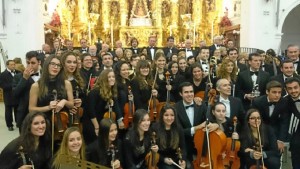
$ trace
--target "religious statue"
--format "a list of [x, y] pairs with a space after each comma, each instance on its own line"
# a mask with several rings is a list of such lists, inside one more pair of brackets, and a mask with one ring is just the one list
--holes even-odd
[[181, 6], [183, 7], [180, 8], [181, 10], [180, 14], [190, 14], [192, 10], [192, 4], [191, 0], [182, 0], [181, 2]]
[[89, 4], [88, 2], [89, 8], [89, 13], [97, 13], [98, 15], [99, 11], [99, 7], [100, 3], [99, 5], [100, 2], [97, 0], [89, 0]]
[[206, 11], [209, 12], [216, 10], [215, 9], [215, 0], [206, 0]]
[[223, 27], [232, 26], [232, 24], [229, 18], [228, 17], [228, 9], [227, 7], [225, 13], [224, 11], [224, 16], [222, 18], [220, 22], [220, 27]]
[[170, 16], [171, 12], [170, 14], [171, 9], [170, 11], [170, 5], [167, 1], [163, 1], [162, 4], [162, 17], [164, 18]]
[[133, 16], [137, 18], [142, 18], [147, 17], [147, 12], [146, 14], [145, 5], [144, 7], [145, 3], [144, 5], [141, 0], [139, 0], [136, 5], [136, 8], [134, 12]]
[[50, 24], [51, 26], [58, 27], [61, 25], [60, 17], [57, 11], [55, 10], [53, 13]]
[[118, 18], [120, 9], [119, 4], [117, 1], [113, 1], [111, 4], [111, 8], [110, 15], [111, 17]]

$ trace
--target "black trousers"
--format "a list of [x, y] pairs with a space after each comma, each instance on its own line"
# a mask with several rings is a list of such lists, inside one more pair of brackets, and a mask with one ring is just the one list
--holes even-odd
[[5, 103], [5, 119], [7, 127], [13, 127], [13, 115], [14, 113], [14, 118], [16, 121], [17, 111], [17, 107], [19, 106], [15, 105], [6, 105]]

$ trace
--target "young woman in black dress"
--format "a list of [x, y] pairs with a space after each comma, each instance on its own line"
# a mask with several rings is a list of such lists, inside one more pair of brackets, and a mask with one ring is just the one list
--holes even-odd
[[[117, 139], [118, 132], [116, 123], [114, 122], [110, 119], [102, 119], [99, 125], [99, 135], [96, 141], [89, 145], [87, 149], [87, 160], [94, 163], [102, 165], [108, 167], [120, 168], [123, 166], [121, 141]], [[113, 154], [115, 159], [111, 159]]]
[[49, 123], [46, 119], [45, 113], [37, 112], [28, 113], [23, 122], [21, 131], [20, 136], [15, 139], [8, 144], [2, 151], [0, 155], [0, 169], [13, 169], [20, 168], [24, 169], [28, 168], [43, 169], [49, 169], [50, 165], [49, 163], [51, 159], [51, 147], [48, 145], [51, 145], [51, 140], [50, 127]]
[[[177, 116], [174, 107], [167, 105], [162, 108], [160, 115], [158, 123], [157, 123], [152, 126], [153, 130], [157, 133], [158, 140], [157, 142], [159, 149], [158, 154], [159, 152], [160, 157], [159, 159], [158, 168], [167, 169], [177, 169], [178, 167], [174, 165], [174, 162], [179, 165], [183, 168], [185, 168], [186, 164], [185, 165], [186, 155], [184, 138], [184, 134], [182, 129], [179, 125], [177, 121]], [[180, 152], [181, 156], [180, 158], [179, 154]]]
[[135, 113], [133, 119], [133, 125], [127, 133], [124, 142], [123, 140], [124, 154], [124, 159], [126, 159], [124, 168], [129, 169], [145, 169], [147, 165], [145, 161], [146, 154], [147, 155], [150, 151], [151, 150], [157, 153], [158, 149], [158, 145], [151, 145], [151, 138], [149, 130], [150, 124], [150, 118], [147, 111], [143, 109], [138, 109]]

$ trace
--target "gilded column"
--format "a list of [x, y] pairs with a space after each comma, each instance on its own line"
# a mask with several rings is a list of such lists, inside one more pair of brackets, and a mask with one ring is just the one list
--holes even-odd
[[102, 3], [102, 17], [103, 27], [104, 33], [107, 33], [109, 30], [110, 26], [109, 15], [109, 10], [107, 9], [110, 9], [109, 0], [103, 0]]
[[178, 35], [178, 23], [179, 13], [179, 9], [178, 0], [172, 0], [171, 3], [171, 21], [170, 25], [171, 23], [170, 27], [171, 25], [170, 31], [171, 29], [173, 33], [174, 31], [174, 35], [172, 36], [176, 37], [175, 39], [179, 40]]
[[128, 13], [127, 8], [127, 4], [125, 0], [121, 0], [119, 1], [120, 5], [120, 26], [123, 27], [121, 26], [126, 26], [127, 16]]
[[156, 27], [161, 27], [162, 17], [161, 19], [161, 15], [162, 9], [161, 11], [162, 4], [162, 0], [156, 0], [156, 10], [155, 8], [156, 12]]
[[194, 45], [198, 44], [199, 34], [200, 32], [198, 31], [201, 25], [200, 26], [202, 19], [202, 12], [203, 0], [193, 0], [193, 13], [192, 18], [194, 25], [193, 24], [194, 28], [194, 32], [195, 30], [194, 34], [195, 38], [194, 39]]

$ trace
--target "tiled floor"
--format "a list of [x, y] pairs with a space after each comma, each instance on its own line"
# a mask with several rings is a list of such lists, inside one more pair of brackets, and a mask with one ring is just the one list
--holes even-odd
[[[3, 149], [10, 141], [19, 136], [19, 133], [18, 128], [13, 128], [16, 130], [12, 131], [8, 131], [8, 128], [6, 127], [4, 115], [4, 106], [3, 102], [0, 102], [0, 141], [0, 151], [4, 150]], [[287, 158], [287, 162], [284, 162], [282, 168], [283, 169], [292, 169], [290, 159], [290, 153], [289, 153]]]

